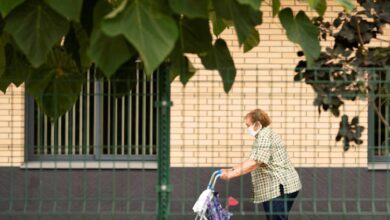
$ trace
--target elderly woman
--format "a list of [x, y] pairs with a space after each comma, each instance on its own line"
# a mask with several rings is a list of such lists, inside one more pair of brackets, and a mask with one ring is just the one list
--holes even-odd
[[288, 219], [288, 214], [298, 193], [301, 188], [301, 183], [298, 174], [288, 157], [286, 147], [280, 136], [273, 131], [269, 126], [271, 122], [269, 117], [262, 109], [256, 109], [245, 115], [245, 121], [247, 128], [248, 135], [255, 137], [251, 153], [248, 159], [230, 169], [222, 169], [221, 179], [227, 180], [247, 174], [251, 172], [252, 181], [254, 192], [254, 203], [263, 203], [264, 210], [266, 213], [267, 220], [283, 220]]

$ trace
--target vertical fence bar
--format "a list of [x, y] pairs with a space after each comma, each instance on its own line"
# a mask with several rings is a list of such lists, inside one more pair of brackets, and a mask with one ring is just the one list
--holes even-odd
[[[389, 146], [389, 131], [388, 129], [384, 129], [385, 131], [385, 138], [384, 143], [385, 143], [383, 147], [386, 149], [383, 149], [385, 155], [383, 156], [389, 156], [389, 150], [388, 152]], [[388, 92], [390, 88], [389, 86], [390, 80], [389, 72], [387, 71], [385, 71], [385, 94], [388, 94]], [[385, 112], [385, 120], [386, 118], [388, 122], [389, 116], [389, 107], [390, 97], [388, 96], [386, 96], [386, 100], [385, 105], [386, 103]]]
[[79, 132], [79, 137], [78, 141], [79, 149], [79, 154], [81, 154], [82, 155], [84, 150], [83, 139], [84, 138], [83, 135], [83, 91], [84, 87], [81, 91], [79, 98], [79, 118], [78, 122]]
[[[390, 90], [390, 68], [387, 68], [383, 71], [385, 71], [386, 77], [386, 92], [385, 90], [387, 100], [386, 113], [385, 118], [388, 124], [390, 121], [389, 117], [390, 111], [390, 96], [388, 95]], [[390, 163], [387, 163], [386, 172], [386, 191], [386, 199], [387, 197], [386, 206], [386, 210], [388, 214], [390, 211], [390, 189], [389, 184], [390, 180], [390, 176], [389, 172], [390, 168]], [[385, 151], [386, 155], [385, 155], [388, 159], [389, 161], [390, 157], [390, 140], [389, 135], [390, 135], [388, 131], [386, 134], [386, 140], [389, 140], [389, 141], [386, 141], [386, 147]], [[387, 128], [386, 131], [388, 130]]]
[[[367, 139], [368, 143], [368, 153], [367, 157], [368, 162], [374, 161], [375, 160], [374, 149], [373, 147], [375, 143], [375, 117], [374, 112], [375, 106], [375, 99], [376, 99], [374, 91], [370, 90], [368, 92], [368, 102], [369, 100], [368, 107], [368, 127], [373, 129], [368, 129], [368, 135]], [[369, 86], [370, 85], [373, 83], [371, 79], [369, 77], [368, 82]], [[369, 73], [370, 75], [370, 70], [366, 70], [368, 75]]]
[[125, 138], [125, 97], [124, 95], [121, 99], [121, 111], [122, 109], [121, 114], [121, 155], [124, 155]]
[[44, 125], [44, 138], [43, 142], [44, 148], [44, 154], [47, 155], [48, 153], [48, 126], [47, 117], [46, 115], [42, 116], [44, 117], [44, 121], [43, 119]]
[[112, 83], [108, 82], [108, 87], [107, 94], [103, 94], [103, 95], [107, 95], [107, 114], [107, 146], [104, 147], [107, 149], [107, 154], [111, 154], [111, 122], [111, 92], [110, 94], [111, 88], [111, 84]]
[[114, 100], [114, 107], [112, 111], [113, 113], [113, 128], [114, 126], [113, 132], [113, 136], [112, 134], [113, 140], [112, 150], [111, 154], [114, 155], [118, 154], [117, 153], [118, 141], [118, 99], [114, 97], [113, 102]]
[[71, 145], [73, 147], [71, 147], [73, 155], [74, 154], [76, 154], [76, 137], [75, 139], [76, 135], [76, 118], [75, 120], [76, 116], [76, 108], [75, 106], [77, 105], [74, 105], [72, 109], [72, 120], [71, 118], [72, 123], [71, 127], [72, 137]]
[[59, 151], [56, 153], [61, 154], [62, 144], [62, 119], [63, 117], [62, 116], [58, 118], [57, 121], [58, 126], [57, 133], [56, 133], [58, 137], [57, 151]]
[[143, 74], [142, 85], [143, 83], [142, 90], [142, 127], [142, 155], [146, 155], [146, 113], [147, 115], [146, 102], [147, 100], [146, 95], [147, 91], [146, 90], [146, 76], [147, 75]]
[[158, 132], [159, 136], [158, 141], [158, 184], [157, 188], [158, 196], [158, 211], [157, 220], [165, 220], [169, 219], [170, 199], [170, 192], [172, 188], [169, 181], [170, 155], [170, 110], [171, 106], [170, 93], [170, 88], [169, 67], [164, 64], [159, 68], [159, 88], [158, 93], [159, 101], [158, 105], [159, 117], [158, 119], [159, 123]]
[[51, 154], [54, 155], [54, 134], [55, 132], [54, 127], [54, 123], [49, 122], [51, 126], [50, 127], [50, 135], [51, 133], [50, 140], [50, 144]]
[[102, 82], [96, 79], [94, 79], [94, 120], [93, 118], [94, 126], [94, 131], [93, 135], [94, 145], [94, 154], [96, 159], [100, 159], [101, 152], [102, 146], [102, 134], [103, 134], [102, 130], [102, 126], [103, 110], [101, 109], [103, 106], [103, 101], [102, 103], [103, 95], [105, 94], [102, 94], [103, 90], [102, 88], [103, 88]]
[[37, 139], [37, 146], [38, 144], [37, 149], [38, 147], [37, 151], [38, 155], [42, 155], [44, 153], [44, 149], [41, 137], [42, 132], [41, 127], [42, 129], [42, 122], [41, 124], [42, 118], [42, 116], [39, 108], [37, 108], [37, 137], [36, 135]]
[[65, 115], [65, 126], [64, 130], [65, 128], [64, 134], [65, 132], [65, 143], [64, 141], [65, 149], [65, 154], [68, 155], [69, 153], [69, 131], [68, 133], [69, 129], [69, 110]]
[[85, 154], [89, 154], [90, 142], [89, 144], [90, 132], [90, 127], [89, 129], [90, 121], [90, 93], [91, 95], [90, 86], [91, 76], [91, 72], [90, 69], [87, 73], [86, 93], [87, 94], [84, 94], [86, 98], [86, 107], [84, 110], [86, 118], [85, 121], [85, 146], [86, 150]]
[[74, 150], [73, 149], [73, 108], [68, 114], [68, 131], [67, 129], [68, 137], [68, 153], [69, 155], [73, 154]]
[[[374, 147], [374, 152], [376, 155], [377, 156], [381, 156], [381, 154], [382, 146], [381, 148], [382, 142], [382, 135], [379, 134], [382, 134], [382, 124], [380, 118], [381, 117], [377, 117], [377, 124], [378, 134], [376, 138], [378, 138], [378, 145]], [[382, 90], [382, 86], [381, 81], [382, 81], [382, 77], [383, 76], [379, 75], [379, 78], [375, 79], [375, 81], [374, 83], [378, 85], [379, 89], [377, 90], [380, 91]], [[377, 94], [378, 100], [378, 110], [381, 111], [382, 102], [382, 98], [380, 94], [380, 93]], [[377, 74], [375, 70], [374, 73], [375, 74]]]
[[153, 109], [154, 111], [153, 102], [153, 93], [154, 95], [153, 87], [154, 79], [153, 75], [155, 74], [152, 74], [150, 82], [149, 99], [149, 119], [149, 147], [148, 145], [149, 150], [149, 154], [152, 155], [153, 155], [153, 123], [154, 125], [153, 116]]
[[131, 90], [129, 93], [128, 107], [129, 111], [128, 124], [128, 154], [131, 155], [132, 155], [132, 148], [133, 150], [132, 141], [132, 109], [133, 109], [132, 104], [132, 98], [133, 94]]
[[137, 77], [136, 92], [135, 97], [136, 95], [135, 112], [135, 147], [135, 155], [138, 155], [139, 153], [139, 107], [140, 87], [140, 73], [139, 62], [137, 62]]

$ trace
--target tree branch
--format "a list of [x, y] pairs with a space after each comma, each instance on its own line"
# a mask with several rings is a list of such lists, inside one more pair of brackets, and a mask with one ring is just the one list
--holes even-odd
[[361, 35], [360, 24], [359, 26], [360, 23], [360, 22], [356, 24], [358, 25], [356, 25], [358, 37], [360, 44], [364, 51], [366, 51], [365, 47], [364, 49], [364, 43]]

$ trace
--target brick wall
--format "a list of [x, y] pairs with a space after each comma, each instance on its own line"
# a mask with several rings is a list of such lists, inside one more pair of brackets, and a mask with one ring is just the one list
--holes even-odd
[[17, 88], [13, 86], [10, 86], [7, 91], [5, 95], [1, 94], [0, 97], [0, 166], [19, 166], [23, 162], [24, 154], [24, 92], [23, 88]]
[[[341, 142], [334, 142], [338, 130], [340, 118], [336, 118], [327, 112], [322, 112], [321, 117], [313, 103], [315, 95], [311, 87], [299, 82], [293, 82], [293, 69], [300, 59], [296, 54], [300, 47], [288, 41], [277, 17], [272, 19], [272, 10], [270, 6], [262, 6], [263, 14], [263, 24], [258, 27], [260, 35], [260, 45], [249, 52], [244, 54], [238, 44], [237, 38], [232, 28], [224, 31], [222, 37], [227, 43], [233, 55], [236, 67], [238, 68], [236, 81], [231, 92], [227, 96], [223, 91], [221, 80], [217, 72], [203, 70], [198, 57], [191, 57], [195, 65], [199, 69], [197, 73], [184, 88], [177, 79], [172, 85], [172, 97], [174, 104], [172, 110], [171, 161], [174, 167], [227, 166], [240, 162], [248, 157], [253, 140], [245, 132], [243, 117], [247, 112], [256, 108], [260, 108], [268, 112], [272, 120], [271, 127], [281, 134], [288, 147], [289, 154], [294, 164], [299, 167], [367, 167], [367, 129], [363, 135], [364, 144], [358, 146], [354, 146], [347, 152], [343, 152]], [[341, 112], [352, 116], [359, 115], [361, 124], [367, 128], [367, 102], [363, 101], [347, 102]], [[295, 12], [303, 10], [312, 14], [306, 3], [295, 1], [282, 1], [283, 6], [291, 6]], [[328, 9], [325, 16], [329, 19], [337, 17], [338, 12], [343, 10], [333, 1], [328, 1]], [[384, 45], [382, 41], [373, 42], [373, 46]], [[331, 46], [332, 42], [324, 42], [322, 46]]]
[[[304, 167], [355, 166], [365, 167], [367, 163], [367, 132], [364, 133], [364, 144], [352, 148], [347, 152], [343, 152], [341, 144], [334, 141], [339, 119], [332, 116], [327, 112], [323, 112], [320, 118], [316, 108], [312, 105], [314, 94], [311, 88], [302, 83], [293, 82], [293, 68], [299, 59], [296, 55], [299, 47], [288, 41], [279, 23], [278, 18], [272, 18], [272, 12], [269, 6], [263, 5], [263, 23], [259, 28], [261, 44], [250, 52], [244, 54], [238, 45], [237, 38], [232, 28], [224, 31], [222, 35], [227, 42], [234, 57], [235, 63], [238, 69], [236, 81], [231, 92], [227, 96], [223, 91], [221, 81], [217, 72], [202, 70], [199, 59], [192, 57], [195, 66], [200, 69], [184, 89], [180, 82], [176, 81], [172, 84], [172, 97], [174, 104], [172, 108], [171, 137], [171, 158], [172, 166], [178, 167], [197, 166], [227, 166], [240, 162], [247, 157], [251, 148], [252, 140], [245, 132], [243, 117], [247, 112], [255, 108], [261, 108], [268, 112], [272, 119], [272, 128], [282, 135], [288, 147], [289, 154], [296, 166]], [[24, 146], [24, 89], [11, 86], [5, 95], [0, 94], [0, 166], [18, 166], [23, 162]], [[345, 113], [360, 116], [362, 124], [367, 128], [367, 103], [362, 101], [347, 104], [343, 109]], [[292, 6], [295, 12], [299, 10], [309, 11], [305, 2], [282, 0], [283, 6]], [[334, 1], [328, 1], [328, 10], [325, 17], [336, 17], [337, 13], [342, 10]], [[384, 46], [384, 42], [373, 42], [373, 45], [380, 45]], [[322, 45], [331, 45], [330, 41]]]

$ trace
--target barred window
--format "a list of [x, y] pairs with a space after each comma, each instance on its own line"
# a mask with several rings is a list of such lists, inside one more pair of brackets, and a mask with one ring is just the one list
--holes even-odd
[[369, 97], [369, 144], [369, 162], [390, 162], [390, 132], [389, 128], [390, 122], [390, 98], [389, 94], [390, 90], [390, 71], [387, 69], [375, 69], [375, 77], [370, 80], [371, 88], [372, 90]]
[[157, 74], [153, 74], [148, 80], [143, 72], [137, 70], [137, 80], [135, 88], [120, 96], [116, 95], [112, 81], [96, 79], [96, 75], [92, 71], [88, 72], [88, 76], [78, 100], [72, 109], [53, 123], [40, 110], [32, 97], [26, 97], [28, 104], [26, 108], [27, 119], [30, 124], [26, 142], [29, 149], [27, 159], [32, 160], [151, 160], [157, 160], [157, 110], [154, 106], [157, 100]]

